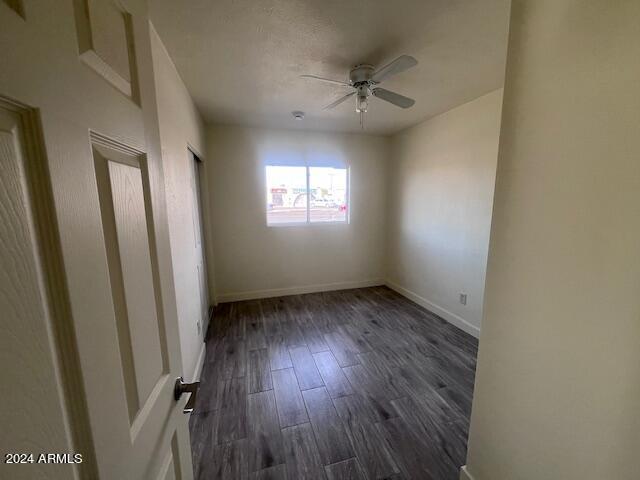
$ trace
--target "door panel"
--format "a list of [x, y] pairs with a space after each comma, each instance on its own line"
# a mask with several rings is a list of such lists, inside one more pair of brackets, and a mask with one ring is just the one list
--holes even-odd
[[134, 373], [136, 381], [139, 406], [144, 404], [160, 378], [165, 372], [158, 331], [158, 320], [155, 305], [155, 299], [148, 244], [148, 235], [146, 225], [145, 207], [142, 188], [142, 180], [139, 168], [109, 161], [108, 166], [117, 237], [123, 284], [120, 288], [124, 289], [127, 314], [126, 318], [130, 334]]
[[174, 436], [171, 442], [171, 448], [167, 452], [164, 459], [158, 476], [156, 477], [160, 480], [178, 480], [182, 477], [179, 468], [178, 439]]
[[94, 144], [93, 152], [108, 262], [123, 376], [130, 420], [132, 423], [163, 374], [167, 373], [167, 345], [161, 345], [159, 333], [162, 329], [156, 306], [156, 287], [152, 272], [147, 223], [147, 211], [141, 167], [144, 163], [144, 157], [139, 155], [129, 155]]
[[[67, 451], [68, 443], [65, 434], [64, 410], [60, 397], [59, 385], [55, 382], [54, 351], [51, 347], [50, 333], [47, 329], [50, 312], [47, 303], [45, 283], [38, 259], [37, 211], [30, 190], [33, 183], [37, 184], [34, 169], [36, 163], [30, 154], [35, 146], [32, 142], [37, 136], [35, 122], [28, 122], [31, 111], [0, 100], [0, 313], [0, 359], [4, 372], [5, 393], [9, 390], [20, 394], [1, 394], [0, 424], [7, 435], [0, 435], [0, 451], [4, 454], [32, 451], [43, 452]], [[2, 471], [7, 471], [7, 478], [21, 479], [40, 478], [70, 478], [74, 469], [68, 465], [7, 465], [3, 462]]]
[[[22, 0], [22, 15], [0, 1], [0, 45], [11, 46], [0, 51], [0, 97], [38, 114], [38, 148], [25, 148], [23, 165], [41, 157], [43, 166], [38, 177], [50, 195], [30, 215], [24, 189], [8, 188], [0, 203], [11, 207], [2, 235], [23, 249], [16, 259], [2, 251], [1, 262], [17, 266], [2, 278], [2, 303], [16, 307], [3, 331], [15, 331], [16, 340], [27, 334], [15, 325], [32, 324], [34, 348], [20, 347], [21, 356], [7, 346], [2, 367], [26, 375], [7, 402], [16, 407], [8, 423], [22, 440], [22, 451], [41, 450], [28, 442], [36, 420], [49, 427], [32, 438], [42, 438], [43, 451], [82, 453], [86, 461], [78, 466], [45, 467], [43, 478], [73, 478], [73, 474], [92, 479], [148, 479], [172, 474], [178, 479], [192, 479], [186, 419], [180, 412], [186, 398], [175, 403], [172, 383], [182, 372], [159, 140], [148, 23], [145, 0]], [[19, 134], [5, 126], [1, 136], [3, 169], [8, 164], [7, 177], [18, 178]], [[30, 380], [27, 369], [31, 362], [45, 378], [39, 388]], [[38, 465], [31, 469], [15, 469], [8, 478], [35, 478]], [[20, 270], [26, 276], [24, 290], [10, 289]], [[12, 451], [13, 440], [6, 431], [0, 434], [5, 451]], [[31, 217], [38, 239], [28, 232]], [[32, 395], [33, 401], [25, 403], [24, 394]], [[21, 231], [25, 241], [12, 232]], [[165, 469], [167, 457], [172, 468]], [[45, 390], [36, 396], [36, 388]]]
[[74, 9], [80, 57], [92, 69], [124, 94], [136, 101], [138, 100], [138, 85], [136, 73], [135, 52], [133, 36], [131, 15], [118, 3], [112, 1], [96, 0], [74, 0]]

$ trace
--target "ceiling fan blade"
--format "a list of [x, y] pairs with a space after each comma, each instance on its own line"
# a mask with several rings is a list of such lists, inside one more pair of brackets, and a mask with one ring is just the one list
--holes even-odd
[[342, 97], [330, 104], [325, 107], [324, 106], [324, 110], [328, 110], [333, 108], [342, 103], [355, 94], [356, 92], [354, 91]]
[[415, 104], [415, 100], [412, 99], [391, 91], [381, 88], [375, 88], [372, 92], [374, 96], [391, 103], [397, 106], [405, 109], [410, 107]]
[[407, 55], [402, 55], [388, 64], [374, 72], [371, 78], [374, 82], [379, 83], [385, 79], [392, 76], [407, 70], [418, 64], [418, 62], [414, 57]]
[[337, 80], [329, 79], [313, 75], [300, 75], [300, 77], [305, 78], [309, 78], [329, 83], [334, 84], [345, 86], [351, 86], [351, 84], [350, 83]]

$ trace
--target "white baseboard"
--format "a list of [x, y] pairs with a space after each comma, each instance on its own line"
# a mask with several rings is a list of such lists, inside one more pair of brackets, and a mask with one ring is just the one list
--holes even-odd
[[459, 316], [443, 308], [421, 296], [389, 280], [373, 279], [371, 280], [331, 283], [289, 287], [274, 289], [257, 290], [244, 292], [225, 293], [218, 295], [216, 299], [217, 303], [221, 303], [301, 294], [328, 291], [370, 287], [374, 286], [385, 285], [411, 300], [421, 306], [440, 316], [450, 323], [477, 338], [479, 337], [480, 329]]
[[194, 371], [190, 381], [192, 382], [199, 381], [203, 369], [206, 350], [206, 343], [202, 342], [200, 350]]
[[303, 286], [296, 286], [283, 288], [221, 294], [217, 298], [218, 303], [266, 298], [309, 293], [338, 290], [361, 288], [384, 285], [386, 281], [379, 279], [370, 280], [332, 283]]
[[462, 466], [460, 470], [460, 480], [475, 480], [474, 478], [469, 472], [466, 465], [464, 466]]
[[443, 308], [413, 292], [391, 281], [388, 280], [384, 283], [390, 288], [411, 300], [421, 306], [440, 316], [450, 323], [473, 336], [478, 338], [480, 333], [480, 329], [459, 316]]

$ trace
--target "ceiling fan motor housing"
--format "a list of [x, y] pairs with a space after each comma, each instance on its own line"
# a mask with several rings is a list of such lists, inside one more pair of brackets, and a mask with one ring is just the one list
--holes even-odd
[[352, 84], [357, 87], [361, 83], [368, 83], [370, 80], [374, 72], [374, 66], [366, 64], [362, 64], [358, 65], [351, 70], [349, 77]]

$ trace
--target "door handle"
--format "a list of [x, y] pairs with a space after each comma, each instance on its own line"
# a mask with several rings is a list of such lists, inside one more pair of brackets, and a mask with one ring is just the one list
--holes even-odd
[[179, 400], [183, 393], [190, 393], [190, 396], [183, 410], [183, 413], [188, 414], [193, 412], [195, 405], [197, 392], [199, 387], [200, 383], [199, 381], [191, 383], [185, 383], [182, 376], [176, 379], [174, 390], [174, 397], [176, 401]]

